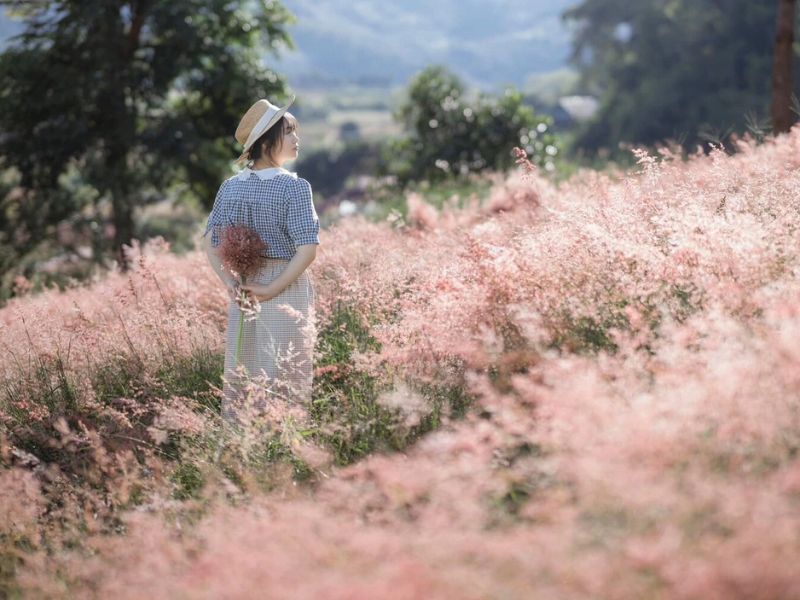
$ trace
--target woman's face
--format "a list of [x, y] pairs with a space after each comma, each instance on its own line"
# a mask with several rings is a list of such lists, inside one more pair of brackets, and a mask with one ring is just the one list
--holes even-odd
[[299, 154], [299, 137], [297, 131], [297, 121], [294, 116], [287, 112], [284, 116], [286, 117], [284, 125], [284, 132], [280, 145], [277, 150], [278, 159], [277, 160], [278, 164], [296, 159]]

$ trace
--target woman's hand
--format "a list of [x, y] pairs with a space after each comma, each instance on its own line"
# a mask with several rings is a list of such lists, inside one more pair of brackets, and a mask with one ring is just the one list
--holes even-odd
[[234, 281], [227, 284], [226, 289], [230, 299], [235, 301], [239, 297], [241, 292], [240, 285], [238, 281]]
[[253, 284], [249, 283], [238, 286], [255, 297], [258, 302], [263, 302], [269, 300], [273, 297], [269, 286], [260, 284]]
[[230, 299], [235, 302], [240, 303], [243, 301], [242, 295], [251, 302], [256, 301], [261, 301], [247, 288], [250, 286], [242, 286], [237, 280], [227, 286], [227, 291]]

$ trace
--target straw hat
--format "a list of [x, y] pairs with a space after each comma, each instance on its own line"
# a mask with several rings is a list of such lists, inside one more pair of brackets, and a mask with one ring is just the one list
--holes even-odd
[[280, 119], [295, 100], [295, 95], [292, 95], [288, 102], [282, 107], [278, 107], [266, 99], [260, 99], [250, 107], [241, 119], [235, 133], [236, 140], [243, 145], [243, 150], [237, 162], [246, 160], [248, 152], [253, 143]]

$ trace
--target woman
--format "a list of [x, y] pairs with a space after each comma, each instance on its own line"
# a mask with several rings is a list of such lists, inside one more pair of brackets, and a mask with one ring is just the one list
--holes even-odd
[[[295, 159], [300, 151], [296, 117], [286, 111], [295, 98], [280, 108], [265, 99], [258, 100], [242, 117], [234, 136], [244, 149], [236, 163], [248, 162], [247, 167], [238, 174], [224, 181], [219, 188], [204, 235], [204, 246], [213, 268], [228, 288], [231, 299], [228, 311], [223, 386], [222, 417], [242, 423], [242, 399], [240, 392], [245, 377], [266, 376], [272, 391], [293, 401], [304, 402], [310, 401], [313, 371], [313, 350], [316, 339], [314, 316], [315, 290], [307, 268], [315, 258], [319, 237], [319, 223], [309, 182], [282, 167], [284, 163]], [[245, 224], [255, 229], [267, 245], [263, 268], [243, 286], [222, 267], [217, 249], [220, 242], [220, 228], [234, 224]], [[237, 366], [235, 359], [241, 311], [236, 299], [241, 289], [260, 303], [260, 311], [255, 319], [244, 319], [242, 345]], [[237, 369], [242, 364], [246, 370]]]

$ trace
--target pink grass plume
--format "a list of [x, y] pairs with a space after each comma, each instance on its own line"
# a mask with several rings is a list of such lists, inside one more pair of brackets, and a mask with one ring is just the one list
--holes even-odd
[[515, 163], [523, 168], [526, 174], [530, 176], [534, 175], [537, 171], [537, 167], [530, 161], [526, 152], [524, 149], [518, 147], [514, 147], [512, 151], [515, 157]]

